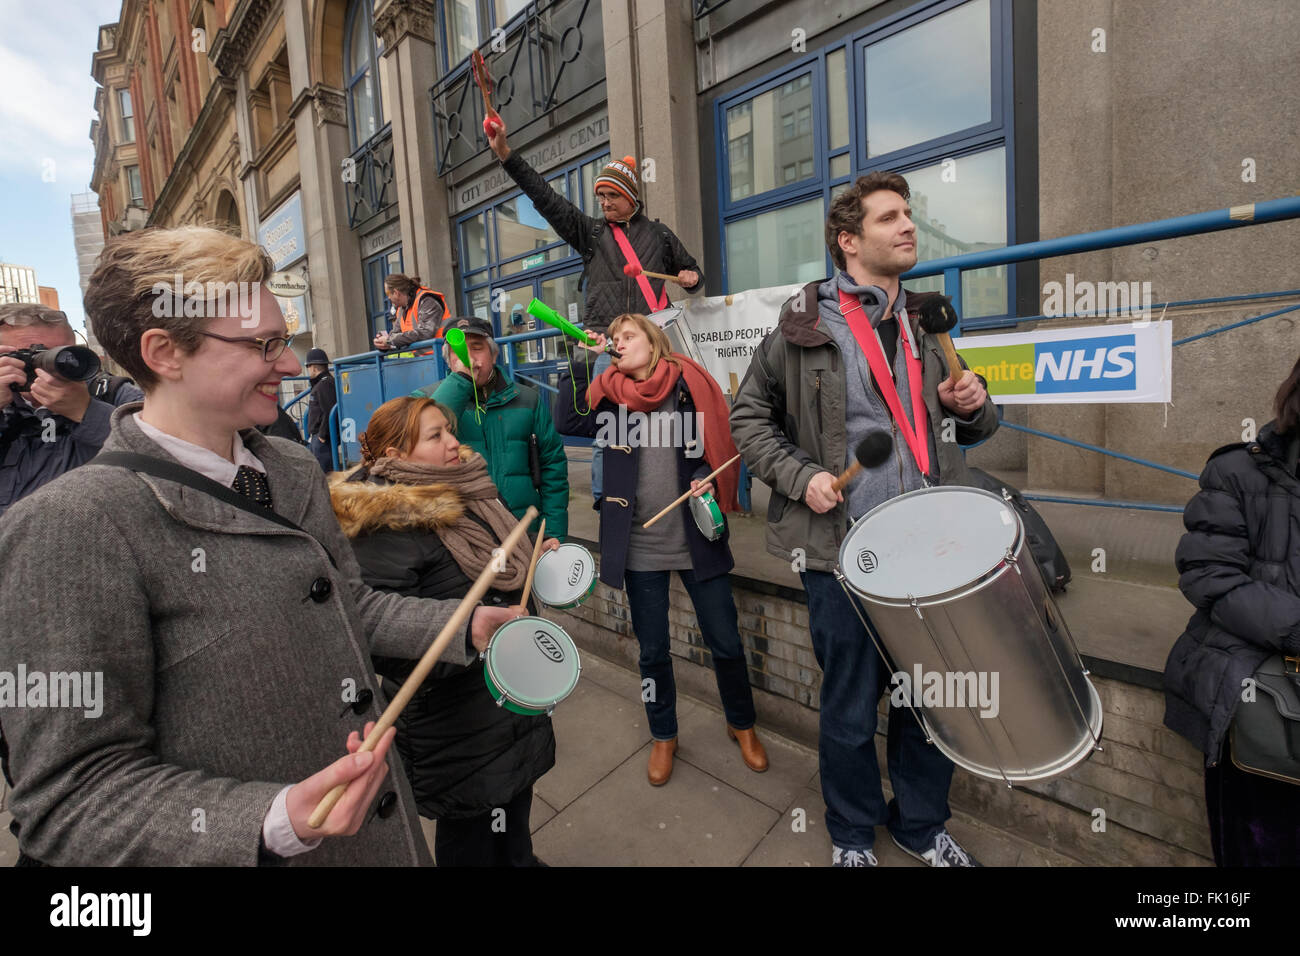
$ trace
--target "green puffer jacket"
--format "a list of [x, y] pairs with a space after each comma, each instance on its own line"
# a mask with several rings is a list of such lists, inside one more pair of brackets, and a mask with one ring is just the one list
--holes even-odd
[[[449, 407], [457, 417], [456, 436], [486, 458], [490, 477], [508, 508], [519, 518], [529, 505], [535, 506], [546, 521], [546, 536], [564, 541], [567, 535], [567, 513], [569, 494], [567, 459], [562, 439], [556, 431], [549, 408], [534, 387], [507, 380], [504, 372], [498, 365], [495, 379], [487, 388], [503, 385], [486, 396], [479, 392], [480, 409], [475, 406], [472, 381], [466, 374], [454, 373], [437, 383], [411, 393], [416, 396], [429, 397]], [[528, 450], [535, 435], [541, 475], [540, 489], [533, 481]]]

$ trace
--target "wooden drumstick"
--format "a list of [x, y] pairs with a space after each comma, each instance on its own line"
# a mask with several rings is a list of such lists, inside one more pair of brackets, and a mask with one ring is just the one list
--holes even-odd
[[633, 264], [626, 264], [623, 270], [625, 275], [632, 278], [642, 275], [653, 278], [657, 278], [675, 283], [681, 286], [681, 281], [676, 275], [672, 275], [645, 270]]
[[530, 563], [527, 572], [520, 603], [526, 607], [532, 587], [535, 572], [540, 555], [547, 521], [542, 517], [539, 527]]
[[480, 51], [475, 50], [471, 57], [471, 68], [476, 82], [482, 94], [485, 109], [484, 132], [490, 138], [490, 127], [502, 128], [503, 124], [491, 101], [491, 79], [488, 73], [484, 59]]
[[926, 300], [921, 307], [919, 321], [923, 331], [937, 338], [944, 351], [950, 373], [950, 383], [955, 387], [964, 371], [948, 332], [957, 324], [958, 317], [948, 298], [943, 296], [935, 296]]
[[[643, 524], [643, 529], [647, 529], [665, 515], [670, 512], [694, 493], [693, 489], [684, 493], [654, 516]], [[740, 459], [742, 455], [738, 454], [720, 466], [703, 479], [699, 484], [706, 484], [728, 467]]]
[[831, 490], [838, 492], [855, 478], [863, 468], [872, 468], [884, 462], [892, 450], [893, 440], [889, 433], [882, 430], [873, 430], [855, 448], [855, 461], [833, 481]]
[[[497, 572], [494, 561], [489, 561], [457, 608], [392, 700], [357, 751], [373, 751], [382, 737], [393, 724], [452, 640], [461, 636], [466, 620], [489, 588]], [[320, 827], [349, 785], [339, 785], [330, 791], [318, 804], [307, 823], [314, 829]], [[539, 511], [530, 505], [523, 516], [501, 545], [503, 555], [511, 554]]]

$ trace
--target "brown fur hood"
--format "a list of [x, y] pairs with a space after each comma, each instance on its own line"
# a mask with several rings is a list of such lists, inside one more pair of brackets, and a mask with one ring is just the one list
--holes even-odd
[[381, 530], [412, 531], [433, 531], [453, 525], [464, 513], [464, 504], [458, 491], [449, 484], [418, 485], [395, 483], [381, 483], [371, 480], [347, 481], [358, 469], [332, 476], [330, 487], [331, 504], [345, 535], [350, 539]]

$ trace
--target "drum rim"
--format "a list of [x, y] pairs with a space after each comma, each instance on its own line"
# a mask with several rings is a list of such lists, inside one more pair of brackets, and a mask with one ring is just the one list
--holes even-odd
[[[984, 489], [963, 485], [941, 485], [919, 489], [896, 496], [874, 507], [851, 524], [840, 546], [837, 558], [837, 567], [849, 588], [860, 597], [875, 604], [893, 607], [910, 607], [913, 603], [921, 607], [942, 604], [973, 593], [989, 585], [1003, 573], [1011, 571], [1011, 563], [1020, 565], [1026, 542], [1025, 525], [1019, 515], [1002, 497]], [[844, 555], [855, 529], [878, 511], [906, 498], [937, 493], [950, 493], [954, 491], [969, 492], [990, 498], [1003, 505], [1015, 519], [1015, 534], [1011, 548], [1012, 562], [1003, 559], [979, 576], [946, 591], [916, 597], [912, 599], [871, 594], [859, 590], [845, 571]]]
[[723, 514], [720, 506], [711, 492], [707, 492], [698, 496], [692, 496], [689, 500], [694, 516], [696, 507], [708, 509], [710, 519], [716, 528], [721, 528], [723, 521]]
[[[542, 617], [531, 615], [508, 621], [497, 629], [483, 654], [484, 671], [490, 687], [501, 694], [507, 706], [512, 703], [521, 708], [526, 708], [538, 714], [544, 714], [566, 698], [576, 689], [581, 674], [581, 659], [576, 644], [561, 626]], [[567, 687], [562, 695], [546, 703], [537, 703], [530, 701], [520, 701], [503, 685], [493, 666], [492, 649], [497, 637], [503, 630], [526, 623], [539, 621], [558, 631], [567, 640], [574, 657], [574, 666], [571, 683]]]
[[558, 609], [566, 609], [578, 606], [594, 591], [598, 576], [594, 557], [588, 548], [576, 542], [564, 542], [556, 549], [544, 552], [538, 559], [538, 566], [551, 555], [556, 555], [565, 548], [573, 548], [582, 551], [586, 556], [587, 562], [591, 569], [591, 580], [585, 591], [578, 596], [570, 603], [557, 604], [547, 600], [538, 593], [538, 580], [535, 575], [532, 587], [532, 596], [547, 607]]

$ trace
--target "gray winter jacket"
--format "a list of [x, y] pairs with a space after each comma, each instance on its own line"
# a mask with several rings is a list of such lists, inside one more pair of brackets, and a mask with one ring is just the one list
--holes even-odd
[[[818, 316], [819, 291], [826, 279], [807, 284], [783, 306], [778, 325], [756, 349], [731, 411], [732, 435], [752, 474], [772, 489], [767, 518], [768, 552], [788, 560], [802, 558], [807, 570], [833, 571], [850, 521], [845, 503], [824, 514], [814, 513], [803, 500], [808, 483], [820, 471], [838, 473], [844, 469], [851, 443], [846, 427], [846, 370], [841, 350]], [[922, 357], [923, 393], [933, 434], [933, 465], [940, 485], [967, 484], [968, 480], [962, 447], [988, 438], [999, 427], [996, 409], [991, 400], [966, 424], [938, 403], [938, 385], [948, 374], [947, 362], [937, 341], [921, 330], [916, 317], [924, 300], [935, 293], [906, 292], [912, 336]], [[881, 468], [903, 469], [902, 456], [911, 454], [894, 426], [894, 454]], [[944, 441], [945, 421], [951, 422], [951, 440]], [[872, 399], [884, 405], [872, 390]], [[872, 480], [869, 473], [858, 480]]]
[[[419, 657], [458, 604], [377, 592], [362, 583], [357, 563], [332, 511], [324, 475], [308, 449], [249, 430], [241, 434], [247, 446], [265, 465], [277, 512], [305, 529], [298, 533], [177, 483], [94, 463], [78, 468], [17, 504], [0, 523], [0, 672], [102, 674], [102, 714], [88, 717], [84, 707], [7, 707], [0, 712], [14, 781], [11, 810], [21, 826], [20, 849], [53, 865], [256, 865], [263, 822], [277, 792], [345, 756], [347, 734], [379, 718], [382, 703], [370, 656]], [[375, 808], [356, 836], [328, 838], [311, 851], [283, 861], [287, 865], [412, 865], [430, 861], [409, 787], [395, 750]], [[133, 421], [134, 403], [116, 410], [107, 449], [169, 458]], [[462, 665], [473, 659], [472, 648], [456, 639], [444, 659]]]

